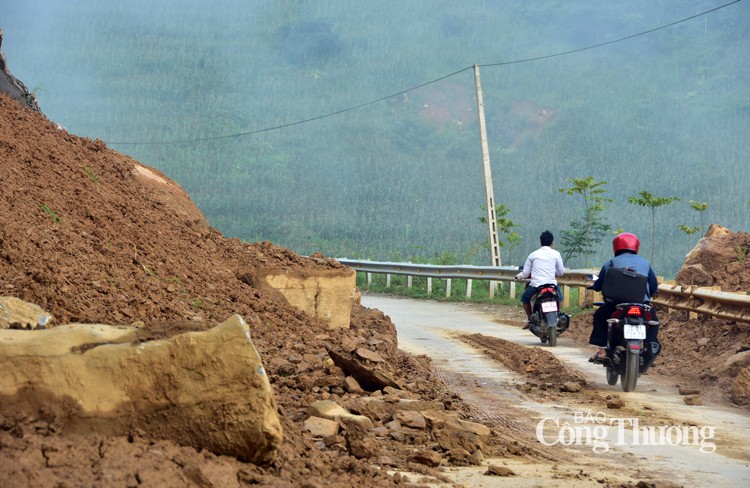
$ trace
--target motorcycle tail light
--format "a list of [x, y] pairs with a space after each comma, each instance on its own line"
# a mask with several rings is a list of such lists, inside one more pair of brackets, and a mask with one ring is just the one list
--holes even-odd
[[545, 288], [541, 290], [540, 294], [543, 293], [555, 293], [555, 290], [552, 288]]
[[629, 307], [626, 313], [626, 315], [631, 316], [641, 316], [642, 314], [641, 308], [636, 306], [632, 306], [630, 307]]

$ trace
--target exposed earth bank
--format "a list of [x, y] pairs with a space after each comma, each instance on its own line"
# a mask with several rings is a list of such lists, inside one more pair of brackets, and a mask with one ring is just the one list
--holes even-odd
[[[409, 479], [386, 472], [395, 469], [429, 472], [440, 462], [448, 463], [447, 450], [433, 437], [443, 431], [441, 418], [417, 428], [381, 427], [394, 416], [369, 414], [380, 428], [361, 437], [353, 429], [338, 428], [325, 442], [304, 424], [315, 401], [331, 400], [358, 414], [362, 398], [379, 397], [386, 403], [426, 399], [430, 406], [468, 420], [459, 400], [433, 376], [428, 357], [415, 358], [398, 350], [394, 325], [381, 312], [354, 305], [349, 328], [333, 328], [286, 302], [282, 297], [257, 289], [247, 277], [280, 271], [310, 276], [346, 269], [336, 261], [319, 256], [306, 258], [267, 242], [250, 244], [227, 238], [208, 224], [186, 193], [165, 175], [107, 147], [102, 142], [74, 136], [7, 95], [0, 93], [0, 159], [5, 177], [0, 190], [0, 271], [2, 295], [37, 305], [54, 317], [53, 326], [72, 322], [138, 326], [144, 341], [212, 328], [235, 313], [245, 317], [272, 384], [285, 438], [273, 463], [259, 466], [173, 442], [142, 426], [125, 436], [71, 433], [63, 428], [70, 412], [64, 409], [6, 412], [0, 418], [0, 466], [5, 486], [241, 486], [249, 483], [271, 486], [377, 486], [404, 485]], [[332, 353], [347, 360], [357, 350], [359, 362], [400, 388], [383, 389], [383, 383], [356, 385], [331, 359]], [[483, 444], [484, 455], [502, 455], [514, 441], [497, 435]], [[454, 462], [465, 463], [470, 453], [453, 452]], [[421, 452], [435, 453], [434, 457], [419, 456]]]

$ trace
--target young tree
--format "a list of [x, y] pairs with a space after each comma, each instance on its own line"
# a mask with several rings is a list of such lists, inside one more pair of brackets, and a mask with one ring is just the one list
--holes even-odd
[[705, 236], [705, 231], [703, 214], [708, 208], [708, 202], [697, 202], [690, 199], [691, 208], [699, 212], [700, 216], [700, 221], [701, 225], [700, 226], [701, 234]]
[[508, 265], [512, 265], [512, 254], [513, 250], [519, 246], [523, 238], [519, 234], [513, 231], [506, 235], [507, 244], [508, 252]]
[[577, 194], [582, 197], [584, 206], [581, 218], [572, 221], [569, 229], [562, 232], [562, 243], [565, 251], [563, 260], [567, 261], [578, 255], [584, 256], [585, 267], [589, 266], [588, 257], [595, 253], [594, 245], [600, 243], [604, 235], [610, 230], [611, 226], [604, 221], [602, 215], [604, 208], [604, 203], [613, 201], [612, 199], [605, 197], [607, 180], [597, 181], [592, 175], [583, 179], [571, 178], [565, 180], [571, 185], [566, 188], [560, 188], [559, 192], [572, 196]]
[[641, 191], [638, 197], [634, 196], [629, 196], [627, 199], [629, 203], [645, 207], [651, 208], [652, 223], [651, 254], [651, 259], [652, 265], [654, 260], [655, 238], [655, 209], [661, 206], [668, 205], [681, 199], [677, 197], [656, 197], [646, 191]]
[[[496, 223], [498, 233], [505, 237], [505, 243], [502, 239], [498, 238], [498, 246], [508, 248], [508, 265], [512, 264], [512, 251], [520, 244], [522, 237], [513, 230], [519, 226], [507, 217], [511, 210], [504, 204], [495, 205]], [[478, 220], [483, 224], [487, 224], [487, 217], [479, 217]], [[486, 207], [481, 206], [482, 210], [486, 212]]]

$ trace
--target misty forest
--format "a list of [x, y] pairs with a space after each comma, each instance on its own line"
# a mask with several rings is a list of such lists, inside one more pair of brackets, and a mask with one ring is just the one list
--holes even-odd
[[660, 276], [674, 276], [687, 254], [711, 223], [746, 232], [750, 215], [750, 2], [726, 0], [631, 0], [626, 2], [542, 0], [325, 0], [158, 0], [2, 0], [0, 18], [9, 70], [36, 95], [46, 116], [76, 135], [104, 141], [108, 146], [162, 171], [183, 186], [212, 225], [228, 236], [251, 242], [267, 240], [305, 255], [318, 252], [330, 257], [457, 264], [489, 265], [486, 198], [474, 64], [480, 75], [503, 265], [521, 263], [539, 244], [538, 234], [549, 228], [570, 268], [597, 267], [611, 255], [611, 238], [621, 229], [641, 236], [641, 251]]

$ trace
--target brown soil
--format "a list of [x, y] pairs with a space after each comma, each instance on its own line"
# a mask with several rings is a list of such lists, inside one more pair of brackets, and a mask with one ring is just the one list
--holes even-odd
[[[350, 330], [333, 330], [300, 311], [250, 286], [239, 278], [262, 270], [292, 268], [311, 273], [342, 266], [336, 261], [317, 256], [315, 260], [268, 243], [245, 244], [210, 227], [188, 195], [162, 173], [107, 148], [103, 142], [73, 136], [8, 96], [0, 94], [0, 163], [5, 177], [0, 187], [0, 295], [14, 296], [42, 307], [54, 316], [56, 324], [75, 322], [141, 325], [144, 338], [168, 337], [188, 330], [208, 329], [234, 313], [258, 317], [251, 335], [268, 369], [285, 431], [285, 442], [276, 461], [268, 467], [242, 463], [237, 460], [154, 438], [149, 432], [137, 428], [128, 437], [71, 435], [61, 430], [53, 412], [19, 412], [16, 416], [0, 417], [0, 472], [3, 473], [3, 486], [394, 486], [412, 483], [414, 479], [385, 473], [390, 470], [412, 470], [440, 479], [438, 472], [408, 461], [416, 449], [433, 449], [429, 441], [410, 444], [377, 437], [377, 455], [353, 457], [339, 442], [327, 446], [302, 434], [307, 407], [316, 400], [333, 399], [347, 408], [355, 404], [360, 395], [345, 392], [340, 368], [326, 366], [327, 350], [347, 350], [342, 345], [367, 344], [386, 360], [382, 369], [418, 398], [440, 400], [450, 410], [460, 410], [464, 418], [476, 419], [482, 410], [466, 404], [446, 384], [427, 357], [415, 357], [397, 350], [396, 328], [380, 311], [354, 306]], [[726, 398], [731, 376], [715, 372], [723, 357], [750, 347], [750, 325], [705, 318], [687, 320], [685, 314], [662, 317], [665, 351], [654, 371], [686, 384], [716, 389]], [[568, 369], [544, 370], [544, 351], [528, 352], [495, 343], [488, 349], [487, 354], [510, 365], [522, 365], [522, 373], [530, 378], [525, 389], [550, 396], [562, 394], [558, 386], [566, 383], [584, 385], [586, 382]], [[532, 446], [519, 443], [512, 428], [498, 428], [484, 456], [545, 459], [545, 455]], [[590, 316], [584, 315], [574, 318], [567, 336], [586, 342], [590, 330]], [[748, 264], [726, 272], [732, 283], [750, 284]], [[481, 418], [486, 424], [507, 427], [513, 422], [507, 418]], [[507, 350], [511, 361], [488, 350]], [[709, 272], [721, 278], [721, 263]], [[747, 234], [737, 234], [747, 244]], [[479, 349], [481, 338], [473, 338]]]
[[[55, 412], [21, 412], [11, 417], [0, 417], [0, 470], [4, 475], [3, 486], [238, 486], [249, 484], [272, 486], [386, 486], [407, 484], [406, 477], [387, 475], [385, 469], [409, 467], [408, 457], [420, 447], [378, 438], [377, 457], [354, 457], [337, 445], [328, 447], [302, 435], [307, 407], [316, 400], [332, 399], [347, 407], [359, 397], [344, 390], [342, 370], [326, 365], [327, 350], [366, 343], [386, 360], [383, 370], [418, 397], [441, 400], [449, 410], [461, 408], [460, 402], [433, 375], [428, 357], [415, 358], [397, 350], [395, 326], [380, 312], [355, 305], [350, 330], [331, 330], [310, 316], [253, 288], [241, 277], [264, 270], [292, 268], [305, 272], [342, 267], [338, 262], [318, 256], [311, 260], [269, 243], [246, 244], [212, 229], [182, 189], [164, 175], [106, 147], [102, 142], [76, 137], [7, 96], [0, 93], [0, 159], [5, 177], [0, 190], [0, 293], [39, 305], [54, 316], [54, 325], [73, 322], [141, 325], [143, 339], [167, 337], [187, 331], [210, 328], [234, 313], [259, 318], [251, 335], [268, 369], [285, 431], [285, 441], [277, 460], [270, 466], [259, 467], [155, 438], [137, 427], [129, 437], [71, 435], [61, 430]], [[502, 452], [503, 441], [498, 437], [485, 455]], [[431, 472], [427, 467], [411, 466], [412, 471]]]

